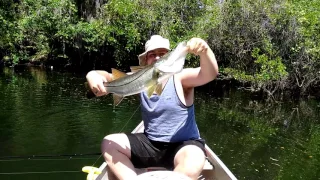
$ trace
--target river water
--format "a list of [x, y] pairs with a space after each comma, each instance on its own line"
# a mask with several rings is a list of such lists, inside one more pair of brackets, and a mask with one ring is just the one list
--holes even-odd
[[[86, 99], [84, 90], [85, 75], [47, 71], [37, 68], [23, 68], [17, 71], [10, 68], [0, 69], [0, 180], [31, 179], [86, 179], [85, 174], [81, 172], [81, 168], [86, 165], [92, 165], [99, 166], [103, 160], [99, 155], [101, 139], [107, 134], [121, 132], [129, 132], [140, 122], [141, 118], [139, 111], [139, 100], [134, 97], [129, 97], [122, 101], [119, 106], [113, 108], [111, 96], [90, 99]], [[201, 90], [196, 88], [196, 97], [195, 102], [197, 123], [202, 137], [238, 179], [309, 179], [320, 179], [320, 112], [320, 102], [316, 100], [302, 100], [295, 102], [289, 101], [270, 104], [256, 100], [245, 93], [238, 90], [231, 90], [222, 97], [216, 96], [214, 89]]]

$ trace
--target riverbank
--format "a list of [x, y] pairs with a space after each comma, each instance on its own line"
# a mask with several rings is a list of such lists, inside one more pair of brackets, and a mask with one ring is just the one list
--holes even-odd
[[[267, 92], [263, 89], [259, 89], [253, 88], [251, 82], [244, 82], [237, 80], [231, 76], [225, 73], [220, 72], [216, 79], [209, 83], [203, 86], [196, 88], [202, 91], [215, 91], [215, 96], [222, 96], [229, 93], [229, 91], [233, 89], [246, 92], [250, 94], [253, 99], [261, 100], [270, 102], [274, 102], [286, 100], [314, 99], [320, 99], [320, 86], [311, 88], [309, 93], [304, 95], [300, 94], [299, 90], [295, 89], [283, 89], [272, 92], [274, 93]], [[28, 63], [13, 65], [3, 64], [2, 68], [6, 67], [15, 69], [16, 70], [22, 70], [28, 67], [35, 67], [40, 68], [46, 70], [62, 72], [76, 73], [81, 74], [85, 74], [91, 70], [90, 68], [86, 70], [74, 68], [70, 66], [66, 65], [58, 65], [56, 66], [48, 64], [37, 62], [28, 62]], [[126, 69], [131, 69], [129, 67], [121, 69], [126, 72]]]

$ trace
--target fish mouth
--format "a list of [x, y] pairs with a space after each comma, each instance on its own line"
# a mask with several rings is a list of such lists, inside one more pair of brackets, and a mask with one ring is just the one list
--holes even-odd
[[160, 71], [164, 73], [176, 73], [180, 72], [183, 68], [185, 62], [186, 54], [187, 56], [187, 51], [186, 42], [182, 42], [180, 43], [179, 43], [175, 50], [172, 51], [167, 58], [163, 60], [156, 63], [154, 67], [158, 69]]

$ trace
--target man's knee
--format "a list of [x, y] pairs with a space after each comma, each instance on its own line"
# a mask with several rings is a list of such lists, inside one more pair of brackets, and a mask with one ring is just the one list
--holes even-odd
[[193, 145], [188, 145], [183, 147], [177, 152], [176, 156], [175, 154], [174, 162], [176, 163], [188, 161], [194, 161], [201, 164], [204, 163], [205, 159], [205, 155], [202, 149], [197, 146]]
[[193, 179], [197, 178], [200, 174], [202, 170], [205, 163], [205, 155], [202, 149], [194, 145], [187, 145], [180, 149], [177, 153], [174, 159], [175, 171], [177, 171], [182, 173]]
[[125, 154], [126, 156], [130, 156], [130, 152], [131, 152], [130, 148], [130, 144], [128, 139], [126, 135], [124, 134], [113, 134], [105, 136], [101, 144], [101, 150], [104, 155], [106, 153], [112, 156], [115, 153], [120, 153], [118, 152]]

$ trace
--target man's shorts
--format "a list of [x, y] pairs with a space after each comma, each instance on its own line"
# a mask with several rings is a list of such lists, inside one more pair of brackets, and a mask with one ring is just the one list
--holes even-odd
[[177, 152], [183, 147], [189, 145], [194, 145], [198, 147], [203, 150], [203, 151], [206, 156], [205, 149], [205, 142], [203, 139], [191, 140], [180, 142], [175, 143], [165, 142], [159, 142], [148, 139], [144, 133], [139, 133], [135, 134], [127, 133], [127, 136], [129, 140], [131, 148], [131, 160], [133, 164], [136, 168], [157, 167], [164, 167], [169, 169], [173, 169], [174, 165], [174, 158]]

